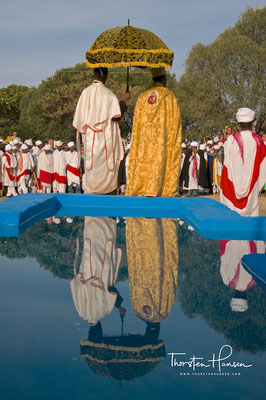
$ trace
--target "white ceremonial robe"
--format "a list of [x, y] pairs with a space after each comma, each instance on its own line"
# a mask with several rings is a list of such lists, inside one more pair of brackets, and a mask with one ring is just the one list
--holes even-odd
[[108, 290], [109, 287], [115, 285], [122, 256], [122, 250], [116, 247], [116, 221], [107, 217], [85, 217], [83, 251], [81, 263], [78, 274], [75, 269], [75, 276], [70, 283], [73, 300], [77, 311], [80, 317], [92, 324], [96, 324], [102, 319], [111, 313], [116, 302], [117, 294]]
[[84, 183], [83, 188], [85, 193], [105, 194], [111, 192], [117, 188], [117, 183], [119, 164], [124, 156], [123, 146], [120, 134], [119, 124], [112, 119], [121, 117], [121, 112], [118, 100], [114, 93], [107, 89], [102, 82], [94, 81], [93, 84], [86, 88], [81, 95], [77, 105], [73, 121], [73, 127], [82, 135], [85, 157], [85, 172], [83, 181]]
[[[189, 160], [189, 169], [188, 174], [189, 172], [189, 177], [188, 190], [194, 190], [198, 189], [198, 175], [197, 173], [197, 177], [194, 178], [192, 172], [193, 174], [193, 165], [194, 161], [191, 156]], [[197, 154], [196, 154], [197, 170], [199, 173], [200, 163], [200, 156]]]
[[80, 166], [80, 162], [79, 157], [77, 151], [73, 151], [73, 152], [68, 151], [67, 153], [66, 151], [67, 174], [67, 185], [69, 186], [73, 184], [78, 185], [80, 185], [80, 171], [79, 173]]
[[28, 184], [29, 176], [29, 170], [33, 170], [34, 168], [34, 162], [32, 156], [29, 152], [27, 153], [20, 152], [18, 158], [17, 180], [17, 181], [19, 189], [19, 192], [28, 193], [27, 182]]
[[53, 180], [54, 164], [53, 154], [46, 154], [44, 150], [39, 156], [38, 158], [37, 173], [37, 177], [40, 185], [40, 189], [44, 192], [50, 192], [51, 190]]
[[16, 178], [16, 173], [17, 161], [15, 155], [13, 154], [4, 153], [2, 157], [2, 178], [3, 186], [15, 187], [16, 181], [15, 176]]
[[224, 163], [220, 188], [220, 201], [231, 209], [236, 211], [243, 216], [259, 216], [259, 208], [258, 195], [266, 180], [266, 148], [260, 137], [250, 131], [242, 131], [229, 136], [224, 146]]
[[53, 154], [54, 164], [53, 185], [53, 192], [58, 193], [65, 193], [66, 189], [67, 180], [66, 175], [66, 152], [62, 150], [58, 152], [58, 149], [56, 149]]

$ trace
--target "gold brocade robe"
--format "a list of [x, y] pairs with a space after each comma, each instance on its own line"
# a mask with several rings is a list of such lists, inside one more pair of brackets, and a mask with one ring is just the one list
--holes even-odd
[[155, 323], [161, 321], [169, 315], [176, 297], [178, 276], [178, 246], [176, 221], [169, 219], [127, 218], [126, 233], [126, 240], [128, 264], [130, 295], [132, 306], [136, 314], [143, 320]]
[[182, 128], [180, 111], [174, 94], [169, 90], [159, 84], [143, 92], [138, 98], [135, 109], [134, 114], [127, 180], [127, 186], [126, 195], [133, 196], [176, 196], [178, 193], [181, 152]]

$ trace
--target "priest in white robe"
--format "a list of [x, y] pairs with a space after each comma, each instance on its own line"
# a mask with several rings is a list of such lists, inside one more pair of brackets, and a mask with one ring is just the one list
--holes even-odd
[[30, 172], [35, 170], [34, 169], [34, 163], [32, 155], [28, 152], [28, 147], [25, 143], [21, 146], [21, 150], [18, 156], [18, 166], [17, 173], [18, 193], [20, 194], [24, 193], [22, 194], [28, 193], [28, 184], [30, 176]]
[[39, 190], [43, 192], [44, 193], [50, 193], [51, 191], [53, 179], [54, 165], [53, 154], [52, 156], [51, 149], [52, 151], [51, 146], [47, 144], [44, 148], [42, 152], [39, 156], [38, 158], [37, 173], [37, 177], [39, 186]]
[[[83, 189], [85, 193], [105, 194], [109, 193], [116, 192], [117, 186], [119, 163], [123, 159], [124, 154], [118, 121], [122, 115], [119, 102], [115, 94], [105, 87], [108, 74], [107, 68], [96, 68], [94, 71], [94, 82], [82, 92], [77, 105], [72, 126], [77, 130], [78, 135], [82, 134], [85, 156], [85, 173], [83, 181]], [[130, 97], [127, 92], [124, 97], [124, 102]]]
[[15, 155], [13, 154], [12, 147], [9, 143], [5, 147], [5, 152], [2, 157], [2, 180], [3, 186], [7, 186], [7, 197], [13, 196], [17, 196], [17, 193], [15, 188], [16, 182], [16, 173], [17, 161]]
[[222, 174], [220, 189], [220, 201], [231, 209], [236, 211], [243, 216], [259, 216], [259, 208], [258, 195], [266, 180], [266, 148], [261, 138], [256, 133], [252, 132], [252, 126], [255, 119], [255, 112], [248, 108], [240, 108], [236, 115], [237, 120], [239, 124], [238, 126], [240, 131], [229, 136], [224, 146], [224, 164]]
[[67, 175], [67, 179], [68, 193], [72, 193], [74, 192], [73, 188], [75, 188], [75, 193], [80, 193], [80, 158], [76, 150], [74, 142], [69, 142], [68, 145], [69, 151], [66, 152], [65, 157], [66, 155], [66, 159], [67, 167], [66, 165]]
[[66, 165], [67, 164], [66, 159], [66, 153], [62, 148], [63, 143], [60, 141], [56, 141], [55, 143], [56, 149], [53, 154], [54, 167], [53, 180], [53, 192], [56, 193], [65, 193], [66, 189], [67, 182]]

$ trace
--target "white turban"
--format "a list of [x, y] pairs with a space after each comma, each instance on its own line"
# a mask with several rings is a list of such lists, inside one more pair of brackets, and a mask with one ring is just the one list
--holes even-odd
[[213, 145], [213, 141], [212, 140], [208, 140], [207, 143], [208, 144]]
[[190, 143], [190, 146], [193, 147], [197, 147], [198, 149], [199, 145], [198, 142], [194, 141]]
[[63, 145], [63, 143], [59, 140], [60, 141], [56, 141], [55, 144], [56, 147], [59, 147]]
[[220, 146], [219, 145], [215, 145], [214, 148], [214, 150], [220, 150]]
[[24, 143], [28, 145], [29, 146], [33, 146], [33, 144], [32, 139], [28, 139], [27, 141], [26, 139]]
[[9, 144], [8, 143], [5, 147], [5, 151], [12, 150], [12, 146]]
[[35, 142], [36, 146], [40, 146], [42, 143], [42, 141], [40, 140], [38, 140]]
[[203, 151], [206, 149], [206, 145], [204, 144], [200, 144], [200, 150], [204, 150]]
[[185, 143], [182, 143], [181, 146], [181, 148], [186, 148], [187, 147]]
[[68, 148], [75, 147], [75, 145], [73, 141], [72, 141], [67, 144], [68, 146]]
[[248, 108], [240, 108], [237, 113], [236, 116], [237, 121], [240, 123], [246, 123], [251, 122], [255, 120], [255, 111], [252, 110]]
[[28, 146], [25, 144], [24, 143], [21, 147], [21, 150], [26, 149], [28, 149]]
[[51, 150], [51, 146], [48, 144], [47, 143], [44, 147], [44, 150], [49, 150], [50, 151]]
[[14, 139], [13, 142], [14, 146], [16, 144], [19, 144], [19, 140], [18, 139]]
[[245, 312], [248, 308], [248, 303], [246, 299], [240, 298], [232, 298], [230, 304], [232, 311], [237, 312]]

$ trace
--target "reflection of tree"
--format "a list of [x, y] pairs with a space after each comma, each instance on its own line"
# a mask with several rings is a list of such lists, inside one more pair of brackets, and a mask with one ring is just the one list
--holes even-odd
[[[73, 265], [76, 247], [76, 238], [82, 239], [84, 226], [84, 218], [75, 218], [72, 224], [67, 223], [65, 218], [61, 218], [61, 224], [56, 224], [52, 223], [48, 224], [47, 221], [43, 221], [31, 227], [18, 237], [12, 238], [0, 238], [0, 254], [11, 259], [18, 259], [28, 257], [36, 259], [42, 268], [51, 271], [53, 275], [63, 279], [71, 279], [73, 276]], [[121, 266], [119, 273], [118, 281], [127, 279], [127, 264], [125, 246], [125, 239], [121, 246], [123, 254]], [[123, 237], [124, 224], [121, 222], [118, 226], [119, 238]]]
[[207, 322], [209, 326], [217, 332], [223, 334], [228, 343], [233, 346], [235, 352], [243, 350], [253, 353], [261, 352], [266, 350], [265, 332], [266, 304], [266, 297], [263, 291], [257, 287], [252, 288], [247, 294], [249, 306], [248, 310], [244, 313], [236, 313], [232, 312], [230, 306], [233, 290], [225, 286], [220, 275], [220, 260], [219, 245], [218, 241], [203, 239], [199, 239], [198, 235], [187, 231], [182, 226], [179, 236], [179, 299], [185, 314], [192, 318], [196, 316], [202, 316]]

